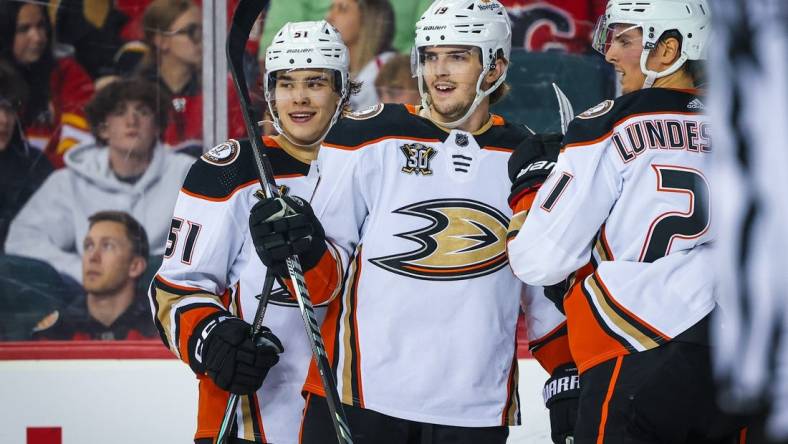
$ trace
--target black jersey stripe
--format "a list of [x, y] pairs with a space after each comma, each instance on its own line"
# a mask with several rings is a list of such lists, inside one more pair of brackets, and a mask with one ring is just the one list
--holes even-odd
[[703, 109], [691, 109], [686, 107], [698, 96], [691, 91], [661, 88], [648, 88], [629, 93], [615, 99], [612, 108], [607, 112], [592, 118], [582, 118], [583, 114], [572, 120], [564, 138], [564, 145], [584, 145], [603, 138], [620, 122], [639, 114], [654, 114], [659, 113], [676, 114], [676, 110], [685, 109], [687, 114], [702, 114]]
[[609, 328], [605, 321], [598, 312], [594, 303], [595, 296], [587, 289], [585, 284], [581, 284], [581, 289], [586, 299], [586, 301], [599, 327], [610, 337], [619, 343], [629, 353], [633, 353], [637, 351], [628, 341]]
[[360, 369], [360, 351], [357, 346], [358, 342], [358, 334], [356, 320], [357, 314], [358, 292], [358, 282], [360, 278], [362, 269], [361, 258], [361, 250], [359, 254], [356, 258], [356, 278], [353, 286], [349, 289], [350, 293], [350, 311], [349, 315], [350, 337], [350, 351], [351, 358], [350, 362], [351, 378], [351, 388], [353, 400], [353, 407], [364, 408]]
[[157, 274], [154, 279], [151, 285], [166, 292], [181, 296], [187, 296], [196, 294], [207, 293], [205, 290], [194, 287], [189, 287], [176, 285], [169, 282], [162, 277]]
[[[253, 148], [248, 139], [239, 140], [240, 152], [236, 160], [226, 165], [218, 165], [210, 163], [202, 158], [193, 164], [186, 178], [182, 189], [185, 193], [210, 200], [225, 200], [241, 188], [259, 181], [259, 177], [253, 152]], [[283, 149], [277, 145], [274, 139], [267, 137], [263, 139], [267, 156], [271, 164], [275, 177], [290, 177], [307, 176], [310, 166], [292, 157]]]
[[[626, 323], [626, 325], [633, 328], [642, 335], [648, 338], [657, 345], [667, 342], [670, 338], [658, 332], [646, 325], [640, 320], [632, 316], [617, 303], [610, 294], [596, 271], [590, 277], [593, 281], [595, 285], [600, 291], [600, 295], [604, 298], [606, 303], [618, 317]], [[647, 343], [642, 343], [645, 341], [638, 340], [645, 348], [653, 348]], [[635, 337], [636, 341], [639, 338]]]
[[261, 417], [260, 416], [260, 405], [257, 399], [256, 393], [248, 395], [249, 407], [249, 415], [251, 420], [254, 442], [257, 443], [266, 443], [267, 441], [265, 435]]
[[[438, 141], [443, 142], [449, 137], [449, 132], [441, 128], [427, 118], [420, 116], [409, 110], [407, 106], [396, 104], [386, 104], [381, 112], [372, 118], [359, 120], [347, 118], [340, 119], [331, 129], [325, 139], [324, 144], [331, 147], [356, 149], [381, 140], [392, 138], [413, 139], [419, 141]], [[510, 124], [499, 116], [492, 116], [494, 124], [482, 134], [473, 135], [481, 149], [510, 152], [530, 134], [527, 129], [519, 125]]]
[[449, 134], [439, 128], [428, 119], [421, 117], [410, 112], [405, 105], [393, 104], [386, 104], [378, 115], [368, 119], [356, 120], [348, 118], [341, 118], [331, 129], [325, 139], [324, 143], [329, 146], [348, 147], [357, 147], [365, 145], [374, 140], [396, 137], [444, 141]]

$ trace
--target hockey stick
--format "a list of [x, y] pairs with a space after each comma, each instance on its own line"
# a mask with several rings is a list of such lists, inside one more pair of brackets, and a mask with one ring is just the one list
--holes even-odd
[[[243, 70], [243, 57], [245, 46], [254, 23], [262, 11], [268, 6], [269, 0], [240, 0], [233, 16], [227, 41], [227, 55], [230, 65], [231, 74], [239, 97], [242, 112], [251, 144], [263, 191], [267, 198], [276, 197], [276, 185], [271, 165], [265, 153], [259, 128], [253, 118], [254, 115]], [[296, 255], [286, 259], [288, 273], [294, 285], [295, 295], [302, 317], [321, 379], [336, 435], [338, 444], [352, 444], [351, 434], [343, 408], [340, 402], [336, 384], [331, 369], [310, 296], [307, 289], [300, 263]]]
[[556, 83], [552, 83], [556, 96], [559, 106], [559, 111], [561, 123], [562, 134], [566, 134], [569, 124], [574, 117], [574, 113], [573, 108], [569, 100], [560, 88]]

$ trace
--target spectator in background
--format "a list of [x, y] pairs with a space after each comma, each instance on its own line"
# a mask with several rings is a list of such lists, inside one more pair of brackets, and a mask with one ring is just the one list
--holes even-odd
[[[270, 45], [276, 32], [287, 22], [304, 21], [314, 21], [323, 19], [331, 6], [333, 0], [271, 0], [269, 9], [266, 13], [261, 36], [259, 40], [259, 51], [258, 56], [261, 67], [261, 72], [265, 72], [264, 65], [266, 48]], [[432, 0], [399, 0], [390, 2], [394, 12], [395, 33], [392, 45], [396, 51], [403, 53], [410, 53], [415, 37], [415, 24], [424, 12], [432, 2]]]
[[131, 20], [124, 13], [118, 9], [114, 0], [50, 0], [49, 13], [53, 19], [52, 26], [55, 32], [55, 40], [59, 43], [73, 46], [75, 59], [83, 66], [93, 79], [112, 73], [113, 61], [113, 56], [124, 43], [121, 32], [125, 24]]
[[69, 149], [78, 144], [92, 141], [82, 109], [94, 92], [92, 79], [73, 57], [57, 55], [53, 49], [52, 29], [45, 7], [38, 3], [10, 0], [1, 0], [0, 5], [0, 58], [10, 61], [22, 75], [28, 86], [29, 96], [25, 107], [19, 116], [29, 144], [45, 152], [54, 166], [59, 167], [63, 166], [62, 156]]
[[52, 340], [86, 339], [109, 340], [157, 338], [157, 332], [152, 320], [147, 299], [137, 283], [146, 270], [149, 250], [146, 232], [140, 223], [127, 213], [116, 211], [103, 211], [88, 217], [89, 229], [83, 241], [82, 270], [82, 282], [86, 294], [84, 298], [80, 297], [61, 311], [55, 311], [42, 319], [34, 329], [33, 338]]
[[381, 67], [374, 84], [377, 93], [381, 102], [386, 103], [413, 104], [420, 104], [421, 100], [418, 88], [418, 83], [411, 73], [410, 56], [406, 55], [398, 54], [387, 62]]
[[28, 147], [16, 114], [24, 105], [27, 94], [27, 85], [11, 64], [5, 61], [0, 61], [0, 252], [2, 254], [9, 225], [16, 214], [53, 169], [42, 152]]
[[325, 19], [337, 28], [350, 52], [350, 70], [351, 78], [355, 81], [361, 83], [361, 91], [355, 96], [351, 97], [351, 107], [354, 111], [358, 111], [381, 102], [374, 88], [374, 82], [381, 66], [397, 54], [392, 49], [395, 25], [393, 10], [388, 0], [333, 0]]
[[141, 222], [150, 236], [154, 255], [161, 255], [169, 232], [170, 218], [182, 182], [193, 161], [191, 157], [166, 150], [160, 142], [161, 129], [167, 127], [166, 103], [156, 85], [141, 79], [131, 79], [112, 82], [99, 91], [85, 109], [97, 144], [81, 146], [72, 150], [65, 156], [66, 168], [53, 173], [30, 199], [11, 224], [6, 245], [6, 253], [36, 258], [48, 262], [61, 273], [80, 282], [82, 276], [79, 258], [83, 253], [81, 241], [88, 231], [87, 219], [89, 215], [105, 210], [118, 210], [128, 212]]
[[[182, 150], [197, 157], [203, 152], [202, 133], [202, 92], [201, 81], [202, 59], [202, 20], [200, 8], [189, 0], [155, 0], [146, 9], [142, 19], [145, 35], [145, 41], [152, 49], [154, 64], [147, 69], [146, 78], [158, 82], [162, 89], [169, 93], [171, 100], [169, 105], [170, 121], [164, 132], [163, 141], [175, 150]], [[246, 134], [243, 119], [233, 85], [228, 77], [228, 133], [230, 138], [243, 138]]]

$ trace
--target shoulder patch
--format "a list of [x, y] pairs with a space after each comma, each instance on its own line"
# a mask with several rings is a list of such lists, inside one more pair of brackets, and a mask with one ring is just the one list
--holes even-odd
[[229, 139], [229, 140], [220, 144], [203, 154], [202, 159], [211, 164], [219, 166], [229, 165], [237, 159], [240, 152], [240, 143], [234, 139]]
[[584, 119], [591, 119], [607, 114], [611, 110], [612, 110], [615, 102], [612, 100], [605, 100], [582, 113], [577, 116], [577, 118]]
[[53, 326], [56, 323], [60, 316], [59, 311], [55, 310], [40, 320], [33, 328], [33, 332], [38, 332], [46, 330]]
[[383, 111], [384, 105], [383, 103], [379, 103], [364, 109], [347, 114], [346, 117], [355, 120], [364, 120], [372, 118], [378, 115]]

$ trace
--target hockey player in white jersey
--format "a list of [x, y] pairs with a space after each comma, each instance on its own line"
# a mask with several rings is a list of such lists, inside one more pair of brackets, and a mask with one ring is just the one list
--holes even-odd
[[[516, 274], [529, 285], [559, 286], [570, 291], [545, 292], [566, 316], [570, 351], [580, 373], [579, 411], [574, 436], [574, 443], [698, 443], [735, 442], [742, 423], [722, 413], [716, 405], [708, 342], [708, 318], [715, 306], [712, 273], [709, 268], [710, 216], [710, 191], [707, 179], [711, 149], [711, 132], [707, 118], [703, 115], [705, 98], [695, 89], [699, 64], [705, 57], [710, 25], [710, 8], [705, 0], [611, 0], [595, 32], [595, 46], [618, 71], [624, 96], [601, 103], [578, 116], [570, 124], [553, 173], [535, 195], [528, 197], [524, 223], [508, 246], [510, 262]], [[574, 273], [591, 262], [591, 272]]]
[[[515, 328], [522, 285], [508, 268], [505, 251], [506, 231], [511, 215], [504, 190], [508, 187], [507, 161], [513, 149], [531, 134], [528, 130], [489, 113], [489, 103], [502, 97], [511, 44], [511, 29], [505, 9], [495, 0], [436, 0], [417, 23], [414, 61], [422, 98], [422, 106], [380, 105], [343, 119], [331, 130], [320, 151], [321, 180], [312, 203], [320, 223], [313, 227], [316, 233], [323, 232], [346, 272], [342, 296], [332, 301], [321, 329], [355, 443], [395, 444], [418, 443], [505, 443], [509, 425], [519, 424]], [[264, 263], [281, 264], [285, 253], [327, 249], [323, 244], [289, 229], [281, 201], [273, 199], [253, 217], [262, 221], [256, 243]], [[309, 394], [301, 431], [303, 444], [324, 444], [333, 431], [316, 368], [312, 365], [304, 389]], [[309, 206], [290, 208], [295, 213], [310, 212]], [[311, 292], [319, 290], [307, 279]]]
[[[264, 322], [276, 332], [284, 345], [269, 331], [264, 332], [262, 346], [255, 346], [249, 337], [250, 323], [254, 317], [266, 270], [255, 252], [249, 228], [249, 212], [258, 200], [254, 195], [260, 188], [251, 145], [248, 140], [230, 140], [207, 152], [192, 166], [178, 198], [163, 264], [153, 282], [150, 295], [156, 323], [165, 344], [196, 373], [199, 381], [199, 405], [195, 443], [212, 443], [218, 432], [230, 392], [241, 396], [231, 423], [230, 443], [296, 444], [304, 402], [301, 391], [311, 357], [311, 351], [298, 308], [285, 289], [277, 286], [271, 295]], [[266, 52], [265, 97], [279, 135], [263, 140], [277, 183], [286, 187], [288, 196], [310, 199], [318, 179], [318, 173], [312, 162], [322, 139], [344, 110], [350, 93], [358, 86], [348, 80], [348, 51], [337, 31], [325, 21], [288, 23], [278, 33]], [[336, 268], [326, 279], [332, 290], [341, 279], [340, 270]], [[303, 269], [307, 270], [321, 258], [302, 257]], [[331, 298], [331, 291], [313, 299], [316, 304]]]

